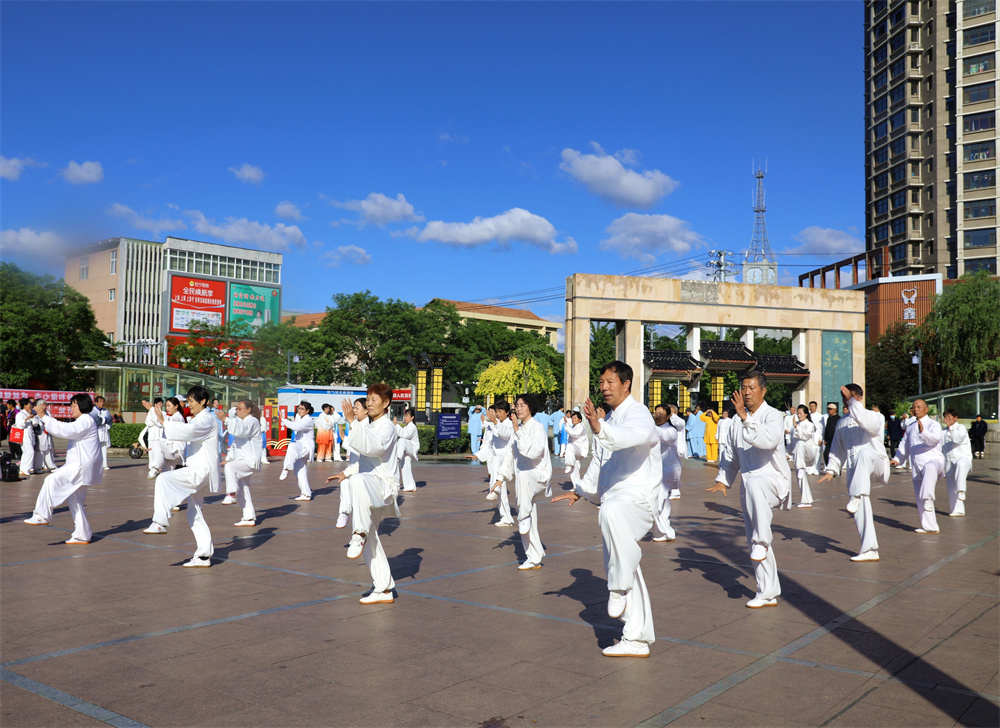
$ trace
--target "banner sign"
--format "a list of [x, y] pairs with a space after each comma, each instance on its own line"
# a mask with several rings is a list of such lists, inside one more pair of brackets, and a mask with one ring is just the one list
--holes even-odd
[[169, 330], [176, 332], [188, 332], [193, 322], [200, 321], [213, 326], [220, 326], [225, 323], [226, 307], [226, 283], [222, 281], [174, 275], [171, 280], [169, 312]]
[[446, 440], [459, 439], [461, 435], [461, 420], [459, 414], [442, 413], [438, 415], [437, 430], [437, 440]]
[[412, 400], [412, 390], [408, 388], [406, 389], [393, 389], [393, 402], [408, 402]]
[[228, 313], [230, 322], [242, 321], [246, 323], [256, 331], [264, 324], [272, 321], [276, 323], [280, 321], [280, 294], [278, 289], [241, 283], [229, 283], [229, 308]]
[[[1, 389], [0, 396], [4, 402], [10, 399], [18, 400], [26, 398], [36, 400], [41, 398], [48, 404], [47, 413], [57, 419], [73, 419], [70, 407], [70, 399], [79, 391], [30, 390], [26, 389]], [[92, 391], [83, 393], [90, 395], [93, 400], [96, 394]]]

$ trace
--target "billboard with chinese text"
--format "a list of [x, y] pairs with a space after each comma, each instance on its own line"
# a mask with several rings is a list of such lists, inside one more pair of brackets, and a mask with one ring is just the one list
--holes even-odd
[[200, 321], [213, 326], [222, 326], [226, 319], [226, 281], [175, 275], [171, 278], [168, 320], [168, 327], [171, 332], [185, 333], [189, 331], [193, 322]]
[[249, 325], [254, 332], [267, 322], [280, 322], [280, 291], [276, 288], [240, 283], [229, 283], [228, 310], [229, 321], [233, 323], [241, 321]]

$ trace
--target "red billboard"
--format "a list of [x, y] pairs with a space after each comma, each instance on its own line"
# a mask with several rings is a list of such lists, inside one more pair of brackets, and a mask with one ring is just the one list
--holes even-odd
[[[48, 405], [47, 413], [57, 419], [71, 419], [70, 399], [79, 392], [78, 390], [68, 391], [61, 391], [26, 389], [3, 388], [0, 392], [0, 397], [5, 401], [10, 399], [19, 400], [23, 398], [34, 399], [44, 399]], [[93, 400], [95, 392], [82, 392], [90, 395]]]
[[174, 275], [171, 280], [169, 316], [169, 331], [174, 332], [185, 333], [189, 331], [193, 322], [200, 321], [213, 326], [222, 326], [226, 319], [226, 282], [224, 281]]

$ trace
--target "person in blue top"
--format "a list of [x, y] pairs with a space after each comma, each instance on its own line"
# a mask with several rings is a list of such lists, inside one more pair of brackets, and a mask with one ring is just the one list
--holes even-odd
[[468, 417], [468, 432], [470, 436], [471, 446], [471, 452], [476, 455], [482, 442], [483, 428], [483, 417], [485, 413], [485, 409], [481, 404], [477, 404], [470, 407]]
[[554, 442], [554, 446], [552, 452], [559, 457], [564, 457], [568, 436], [566, 430], [566, 420], [565, 415], [561, 408], [550, 414], [550, 422], [553, 430]]

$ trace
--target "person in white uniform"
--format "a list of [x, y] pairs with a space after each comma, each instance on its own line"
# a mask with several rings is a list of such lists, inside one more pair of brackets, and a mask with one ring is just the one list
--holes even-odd
[[587, 456], [589, 452], [589, 447], [586, 429], [583, 424], [583, 417], [578, 411], [574, 410], [567, 414], [565, 427], [568, 439], [567, 447], [564, 454], [566, 466], [565, 473], [570, 475], [570, 479], [575, 488], [581, 477], [581, 463]]
[[[687, 447], [684, 433], [686, 432], [686, 422], [679, 414], [678, 405], [669, 405], [670, 413], [669, 422], [679, 433], [677, 444], [677, 458], [678, 466], [680, 466], [681, 461], [688, 458]], [[672, 485], [669, 495], [669, 500], [676, 500], [681, 498], [681, 479], [679, 475]], [[722, 418], [721, 413], [719, 423], [717, 426], [716, 437], [719, 449], [721, 453], [722, 441], [719, 437]]]
[[821, 443], [824, 430], [824, 415], [818, 411], [818, 403], [815, 401], [809, 401], [809, 419], [813, 424], [815, 428], [814, 443], [816, 446], [816, 453], [813, 460], [806, 469], [806, 475], [820, 475], [820, 469], [822, 466], [822, 450]]
[[657, 542], [675, 541], [675, 533], [670, 524], [670, 516], [672, 509], [670, 502], [670, 493], [679, 486], [681, 475], [681, 464], [678, 456], [677, 445], [679, 432], [671, 422], [668, 407], [662, 404], [655, 407], [653, 416], [658, 438], [662, 478], [653, 502], [654, 512], [653, 531], [652, 541]]
[[[163, 439], [163, 429], [152, 407], [150, 407], [147, 412], [144, 422], [144, 429], [139, 438], [139, 445], [145, 447], [147, 451], [151, 449], [152, 443], [157, 440]], [[156, 397], [151, 404], [155, 405], [159, 404], [162, 406], [164, 401], [162, 397]]]
[[854, 517], [861, 541], [859, 553], [850, 559], [855, 562], [878, 561], [879, 555], [870, 492], [872, 480], [879, 479], [884, 484], [888, 483], [890, 472], [889, 462], [883, 442], [884, 417], [881, 413], [866, 409], [863, 403], [863, 390], [859, 385], [852, 383], [841, 388], [842, 397], [849, 410], [849, 415], [839, 420], [826, 467], [826, 473], [818, 482], [826, 482], [846, 469], [849, 500], [846, 508]]
[[334, 426], [334, 410], [332, 405], [324, 403], [321, 407], [321, 412], [316, 419], [316, 435], [317, 449], [316, 462], [326, 462], [332, 459], [332, 451], [335, 439], [333, 434]]
[[102, 396], [96, 396], [94, 400], [96, 418], [99, 422], [98, 433], [100, 439], [102, 451], [102, 464], [103, 470], [109, 470], [107, 457], [110, 444], [110, 433], [109, 429], [112, 423], [112, 416], [109, 410], [104, 407], [106, 399]]
[[526, 557], [525, 561], [517, 567], [521, 570], [539, 569], [545, 553], [539, 531], [537, 502], [543, 498], [548, 499], [552, 498], [551, 483], [552, 468], [546, 427], [533, 417], [539, 408], [537, 397], [526, 392], [515, 399], [515, 413], [517, 417], [511, 421], [513, 432], [513, 452], [515, 467], [515, 490], [518, 509], [518, 527]]
[[151, 525], [142, 532], [150, 535], [166, 533], [171, 515], [171, 509], [187, 500], [187, 519], [196, 541], [196, 549], [191, 559], [184, 563], [184, 567], [210, 567], [214, 550], [210, 529], [204, 517], [202, 491], [207, 486], [211, 494], [220, 493], [222, 489], [220, 475], [219, 436], [216, 416], [210, 406], [211, 393], [200, 385], [191, 388], [187, 394], [187, 401], [192, 417], [191, 422], [178, 422], [166, 419], [161, 409], [157, 408], [158, 419], [163, 423], [165, 437], [169, 440], [187, 443], [186, 467], [158, 475], [155, 482], [154, 497], [154, 511]]
[[942, 417], [946, 426], [944, 430], [942, 450], [945, 458], [945, 472], [949, 501], [949, 517], [960, 517], [966, 515], [965, 507], [967, 484], [967, 476], [972, 466], [972, 452], [970, 440], [966, 427], [958, 422], [958, 412], [953, 409], [947, 409]]
[[795, 406], [790, 403], [783, 419], [783, 423], [785, 435], [785, 443], [788, 460], [791, 460], [793, 451], [793, 433], [797, 419]]
[[[464, 457], [469, 460], [477, 460], [487, 466], [489, 487], [486, 500], [498, 500], [498, 494], [493, 488], [495, 481], [493, 469], [493, 463], [495, 455], [492, 444], [497, 421], [495, 406], [489, 405], [484, 415], [483, 428], [481, 442], [477, 451]], [[508, 525], [514, 525], [512, 520]]]
[[[360, 454], [351, 447], [346, 439], [344, 445], [348, 455], [349, 465], [345, 470], [327, 478], [326, 482], [339, 482], [339, 510], [336, 528], [341, 529], [346, 527], [350, 521], [353, 505], [353, 497], [351, 491], [352, 484], [348, 479], [350, 474], [357, 472], [357, 465], [360, 459]], [[367, 409], [367, 398], [358, 398], [351, 406], [344, 410], [346, 415], [348, 408], [354, 416], [348, 425], [349, 429], [356, 427], [361, 428], [369, 424]]]
[[27, 477], [34, 473], [36, 444], [37, 438], [34, 427], [38, 422], [30, 399], [22, 398], [19, 402], [20, 410], [15, 417], [14, 427], [23, 430], [23, 437], [21, 445], [22, 451], [19, 466], [19, 476]]
[[414, 421], [415, 417], [415, 409], [408, 407], [403, 412], [404, 425], [400, 425], [394, 421], [397, 431], [397, 436], [399, 445], [398, 454], [400, 461], [401, 490], [405, 492], [416, 492], [416, 486], [412, 471], [412, 463], [418, 460], [419, 444], [419, 435]]
[[906, 433], [897, 450], [891, 464], [896, 465], [909, 459], [916, 503], [920, 516], [920, 527], [916, 529], [917, 533], [939, 533], [935, 510], [935, 492], [937, 481], [944, 475], [945, 463], [942, 449], [943, 433], [939, 424], [928, 416], [928, 409], [925, 401], [919, 398], [913, 404], [914, 420], [907, 426]]
[[[355, 559], [363, 555], [373, 578], [373, 591], [358, 600], [363, 604], [393, 603], [395, 585], [387, 558], [378, 535], [378, 527], [383, 517], [400, 516], [397, 504], [399, 481], [398, 457], [396, 453], [397, 435], [395, 427], [387, 415], [392, 399], [392, 388], [383, 382], [368, 387], [366, 401], [369, 423], [362, 427], [351, 426], [347, 441], [359, 457], [355, 472], [348, 475], [351, 482], [353, 532], [347, 553], [348, 558]], [[349, 401], [345, 399], [343, 403], [348, 424], [352, 425], [353, 415]], [[356, 466], [350, 466], [346, 472]]]
[[[733, 420], [729, 408], [723, 407], [720, 412], [720, 418], [718, 423], [716, 436], [718, 441], [719, 453], [719, 461], [722, 462], [723, 450], [728, 447], [729, 439], [729, 430], [733, 424]], [[678, 416], [677, 420], [682, 423], [684, 422]], [[672, 409], [676, 410], [675, 406], [671, 405]]]
[[[54, 450], [52, 436], [44, 426], [40, 418], [36, 416], [39, 426], [36, 432], [37, 440], [35, 458], [35, 472], [39, 473], [43, 470], [51, 472], [57, 468], [54, 459]], [[36, 400], [36, 411], [38, 404], [49, 405], [44, 399], [40, 398]]]
[[313, 408], [309, 402], [303, 401], [297, 405], [295, 420], [282, 419], [282, 424], [288, 429], [296, 433], [296, 440], [288, 444], [279, 481], [287, 478], [289, 472], [294, 471], [301, 492], [294, 500], [301, 501], [311, 501], [312, 493], [308, 479], [307, 463], [311, 460], [315, 446], [313, 433], [315, 424], [312, 416]]
[[[161, 472], [175, 469], [182, 466], [184, 461], [185, 443], [168, 439], [165, 435], [164, 422], [168, 421], [182, 423], [186, 421], [177, 398], [172, 396], [160, 404], [152, 404], [143, 400], [142, 405], [152, 412], [157, 422], [157, 427], [164, 435], [151, 440], [148, 455], [148, 469], [147, 479], [154, 480]], [[162, 409], [167, 413], [164, 417]]]
[[270, 423], [266, 416], [263, 413], [260, 418], [261, 434], [261, 465], [270, 464], [267, 458], [268, 436], [270, 429]]
[[[508, 482], [515, 477], [513, 466], [513, 454], [512, 449], [514, 433], [510, 412], [510, 404], [503, 400], [494, 403], [494, 418], [491, 444], [493, 455], [490, 471], [492, 479], [491, 494], [496, 496], [499, 520], [495, 523], [495, 527], [508, 527], [516, 525], [509, 503]], [[511, 458], [511, 467], [505, 468], [505, 460]]]
[[771, 524], [773, 507], [788, 508], [791, 474], [784, 448], [783, 414], [765, 403], [767, 381], [763, 371], [754, 369], [741, 376], [741, 391], [733, 394], [731, 399], [739, 422], [735, 420], [728, 434], [729, 441], [727, 458], [721, 462], [716, 484], [705, 491], [726, 493], [739, 474], [742, 482], [740, 492], [746, 537], [757, 584], [756, 596], [745, 604], [749, 609], [776, 606], [781, 591], [773, 549]]
[[654, 421], [647, 408], [631, 396], [633, 370], [621, 360], [603, 366], [598, 384], [610, 414], [602, 421], [590, 399], [584, 405], [584, 415], [594, 433], [594, 450], [592, 459], [583, 479], [573, 491], [556, 496], [552, 501], [569, 500], [571, 505], [582, 497], [600, 505], [598, 514], [602, 537], [605, 568], [609, 587], [608, 613], [610, 617], [624, 619], [622, 639], [616, 644], [604, 649], [603, 654], [609, 657], [649, 657], [649, 646], [656, 640], [649, 597], [640, 566], [642, 552], [639, 542], [652, 527], [654, 502], [662, 477], [659, 442]]
[[799, 508], [812, 508], [813, 499], [807, 476], [807, 470], [810, 464], [814, 463], [819, 449], [815, 438], [816, 432], [815, 426], [809, 418], [808, 408], [804, 405], [799, 405], [795, 413], [796, 418], [792, 430], [792, 438], [790, 444], [790, 450], [792, 457], [792, 466], [796, 474], [800, 493]]
[[92, 417], [93, 403], [88, 394], [76, 394], [69, 400], [73, 423], [63, 423], [49, 416], [45, 402], [36, 403], [33, 414], [40, 418], [46, 430], [54, 436], [69, 440], [65, 464], [47, 476], [37, 497], [32, 516], [23, 522], [30, 525], [49, 525], [54, 509], [67, 501], [74, 524], [74, 529], [69, 539], [64, 542], [70, 545], [82, 545], [90, 543], [92, 532], [85, 510], [85, 502], [88, 486], [101, 484], [103, 475], [96, 419]]
[[233, 525], [239, 527], [256, 527], [255, 511], [249, 486], [251, 477], [260, 470], [261, 462], [260, 413], [256, 405], [248, 400], [240, 400], [236, 403], [235, 410], [225, 420], [226, 431], [232, 436], [233, 441], [227, 452], [224, 467], [227, 494], [232, 494], [242, 511], [241, 519]]

